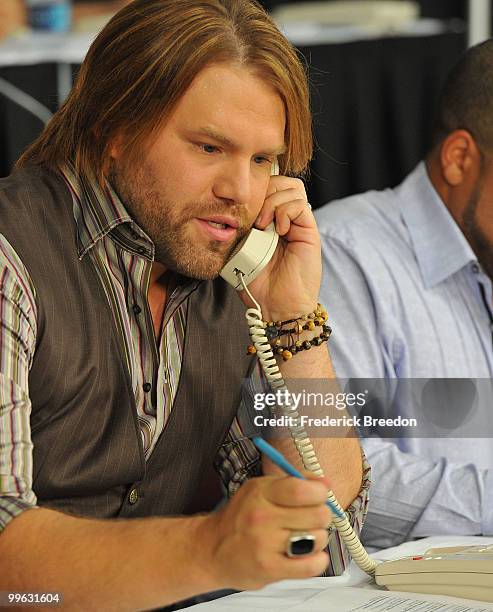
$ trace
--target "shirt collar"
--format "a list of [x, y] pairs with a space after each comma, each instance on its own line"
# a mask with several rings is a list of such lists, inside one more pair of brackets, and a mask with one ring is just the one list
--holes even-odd
[[420, 163], [415, 169], [396, 190], [399, 205], [402, 217], [408, 229], [424, 282], [426, 288], [430, 288], [441, 282], [473, 261], [477, 261], [472, 249], [448, 210], [431, 183], [424, 162]]
[[[80, 260], [100, 240], [111, 231], [112, 238], [124, 248], [136, 255], [145, 256], [149, 261], [154, 261], [154, 244], [145, 232], [133, 221], [119, 197], [107, 181], [103, 190], [97, 181], [79, 175], [71, 165], [67, 164], [59, 169], [73, 196], [73, 205], [77, 231], [77, 243], [78, 253]], [[177, 291], [181, 301], [202, 282], [175, 273], [172, 278], [170, 286]]]
[[60, 171], [73, 197], [74, 214], [77, 230], [77, 242], [78, 254], [81, 259], [93, 246], [107, 234], [119, 227], [118, 236], [123, 246], [131, 251], [146, 256], [153, 261], [154, 245], [150, 239], [131, 218], [120, 199], [110, 184], [106, 182], [103, 189], [95, 179], [79, 175], [70, 164], [65, 164]]

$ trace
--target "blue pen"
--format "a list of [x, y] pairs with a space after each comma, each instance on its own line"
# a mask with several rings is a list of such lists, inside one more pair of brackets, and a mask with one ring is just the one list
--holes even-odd
[[[254, 436], [252, 439], [256, 447], [262, 452], [276, 465], [285, 472], [290, 475], [300, 479], [307, 480], [294, 466], [292, 466], [280, 452], [259, 436]], [[325, 503], [338, 518], [345, 518], [345, 514], [340, 511], [329, 499]]]

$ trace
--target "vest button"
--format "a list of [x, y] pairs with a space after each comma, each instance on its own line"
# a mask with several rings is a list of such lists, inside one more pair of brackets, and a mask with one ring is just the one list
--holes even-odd
[[141, 308], [138, 304], [134, 304], [132, 308], [135, 315], [137, 315], [141, 313]]
[[145, 247], [141, 246], [137, 248], [137, 252], [142, 255], [146, 254], [147, 251]]
[[129, 495], [129, 503], [133, 505], [134, 504], [138, 501], [138, 493], [136, 488], [132, 489]]
[[147, 382], [143, 384], [143, 390], [146, 394], [147, 393], [152, 389], [152, 387], [151, 383]]

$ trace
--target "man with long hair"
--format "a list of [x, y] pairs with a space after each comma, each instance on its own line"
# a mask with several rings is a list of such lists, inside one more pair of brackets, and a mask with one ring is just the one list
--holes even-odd
[[[61, 591], [66, 605], [86, 609], [141, 609], [167, 605], [199, 593], [224, 588], [253, 589], [275, 580], [341, 572], [348, 558], [337, 536], [327, 537], [331, 516], [324, 503], [328, 482], [287, 478], [260, 457], [238, 421], [242, 379], [247, 377], [256, 358], [245, 354], [248, 336], [243, 314], [249, 298], [216, 277], [250, 227], [264, 228], [273, 220], [281, 237], [274, 257], [249, 287], [269, 321], [297, 320], [316, 312], [321, 268], [319, 236], [300, 176], [310, 160], [312, 146], [307, 81], [296, 53], [258, 4], [247, 0], [135, 0], [113, 18], [93, 43], [69, 98], [39, 138], [20, 159], [15, 172], [0, 184], [0, 486], [0, 591]], [[322, 465], [330, 469], [330, 485], [357, 529], [365, 514], [369, 474], [356, 438], [319, 440], [314, 444]], [[309, 348], [278, 364], [285, 379], [332, 377], [326, 344], [310, 343], [316, 332], [306, 330], [299, 336]], [[201, 493], [213, 466], [232, 499], [218, 511], [210, 512], [220, 497]], [[277, 443], [293, 462], [300, 463], [291, 440]], [[307, 550], [293, 548], [299, 533], [309, 533]], [[271, 167], [278, 160], [282, 176], [271, 176]]]

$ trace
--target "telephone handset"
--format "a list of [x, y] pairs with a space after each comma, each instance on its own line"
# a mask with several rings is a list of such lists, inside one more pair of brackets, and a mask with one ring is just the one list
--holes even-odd
[[[223, 268], [220, 273], [221, 277], [238, 290], [243, 290], [243, 287], [238, 277], [238, 272], [240, 272], [245, 283], [247, 285], [256, 278], [271, 259], [276, 249], [279, 237], [275, 229], [274, 223], [270, 223], [265, 230], [260, 230], [253, 228], [245, 239], [239, 246], [236, 252]], [[272, 175], [279, 175], [279, 167], [277, 161], [272, 164]]]

